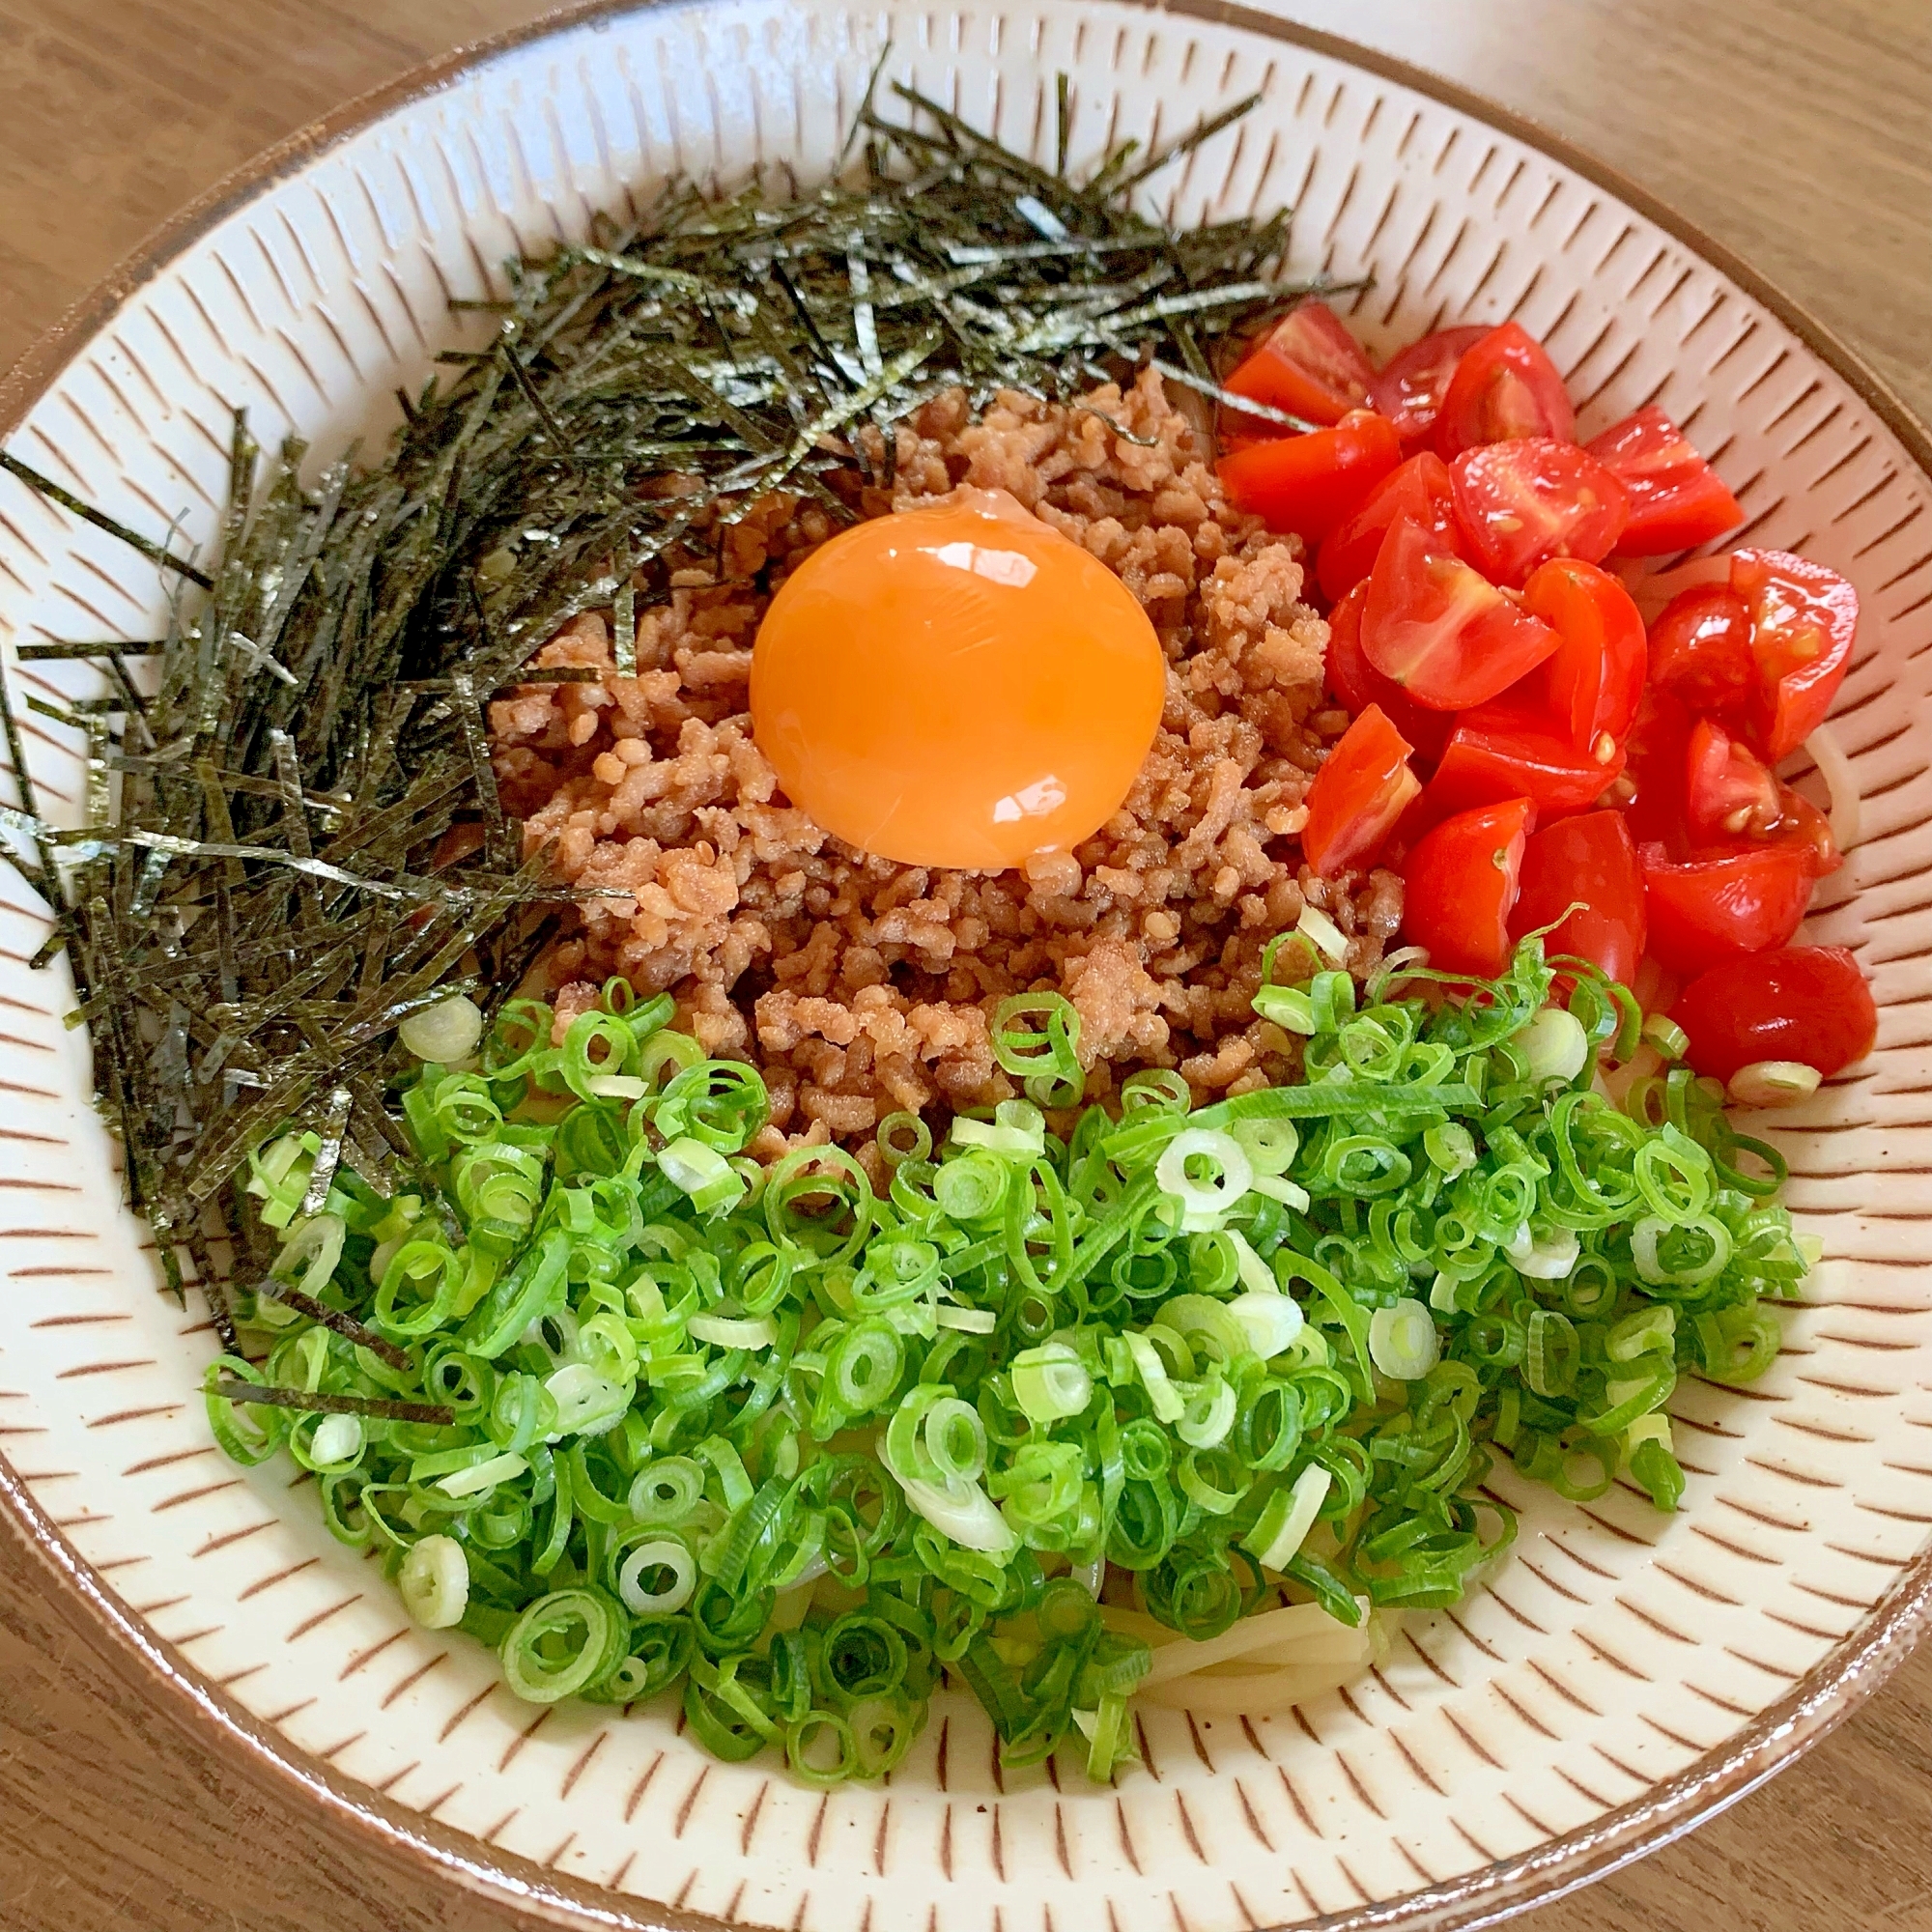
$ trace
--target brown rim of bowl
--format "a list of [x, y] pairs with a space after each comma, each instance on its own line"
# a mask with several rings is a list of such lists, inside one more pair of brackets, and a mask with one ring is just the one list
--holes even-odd
[[[1469, 1932], [1570, 1892], [1674, 1840], [1756, 1788], [1831, 1730], [1874, 1692], [1932, 1624], [1932, 1548], [1906, 1567], [1859, 1631], [1735, 1735], [1644, 1795], [1528, 1853], [1386, 1901], [1293, 1923], [1297, 1932]], [[180, 1658], [113, 1595], [50, 1520], [2, 1456], [0, 1495], [10, 1507], [12, 1531], [73, 1590], [90, 1615], [81, 1633], [109, 1664], [124, 1669], [129, 1651], [169, 1692], [161, 1706], [187, 1729], [210, 1725], [344, 1824], [358, 1825], [494, 1901], [566, 1927], [606, 1926], [620, 1932], [716, 1932], [725, 1922], [574, 1881], [437, 1823], [307, 1757]], [[12, 432], [77, 353], [133, 293], [266, 184], [289, 175], [402, 104], [446, 88], [495, 57], [578, 25], [633, 14], [703, 8], [708, 0], [588, 0], [449, 53], [347, 103], [246, 162], [176, 215], [45, 332], [0, 381], [0, 440]], [[1128, 0], [1152, 12], [1231, 27], [1344, 61], [1469, 114], [1590, 180], [1678, 239], [1777, 317], [1863, 399], [1932, 480], [1932, 435], [1863, 358], [1742, 260], [1627, 178], [1536, 123], [1452, 82], [1351, 42], [1221, 0]]]

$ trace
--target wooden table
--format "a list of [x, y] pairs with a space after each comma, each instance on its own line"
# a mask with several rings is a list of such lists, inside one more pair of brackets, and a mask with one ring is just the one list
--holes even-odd
[[[1921, 0], [1275, 0], [1283, 11], [1378, 45], [1506, 100], [1619, 166], [1752, 261], [1857, 346], [1923, 415], [1932, 416], [1932, 13]], [[0, 364], [8, 361], [161, 218], [274, 138], [428, 56], [538, 14], [525, 0], [0, 0]], [[279, 1789], [192, 1745], [131, 1681], [122, 1681], [63, 1629], [61, 1602], [9, 1533], [0, 1536], [0, 1926], [37, 1932], [177, 1932], [245, 1923], [254, 1932], [507, 1932], [526, 1923], [339, 1838]], [[1520, 1921], [1537, 1932], [1932, 1932], [1932, 1646], [1863, 1711], [1790, 1773], [1687, 1841], [1594, 1889]]]

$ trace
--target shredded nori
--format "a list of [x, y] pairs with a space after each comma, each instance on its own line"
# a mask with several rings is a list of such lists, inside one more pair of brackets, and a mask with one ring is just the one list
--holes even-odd
[[[484, 704], [520, 681], [591, 678], [588, 668], [524, 669], [526, 660], [579, 611], [614, 608], [619, 658], [633, 653], [638, 611], [668, 598], [672, 570], [715, 563], [720, 530], [760, 493], [783, 487], [848, 520], [854, 469], [889, 485], [895, 438], [875, 435], [946, 389], [963, 385], [976, 408], [1004, 388], [1063, 400], [1151, 362], [1174, 382], [1284, 423], [1293, 420], [1222, 393], [1205, 339], [1227, 343], [1321, 283], [1281, 280], [1289, 214], [1168, 232], [1129, 207], [1134, 188], [1255, 104], [1245, 100], [1157, 154], [1122, 145], [1082, 185], [1066, 178], [1068, 90], [1061, 88], [1056, 169], [1009, 153], [910, 88], [893, 86], [912, 120], [891, 126], [867, 95], [840, 181], [786, 201], [754, 185], [723, 201], [674, 183], [638, 223], [595, 222], [590, 242], [506, 266], [506, 299], [451, 304], [495, 318], [493, 345], [439, 358], [459, 373], [412, 399], [381, 463], [334, 462], [304, 482], [305, 445], [291, 440], [265, 466], [241, 412], [233, 423], [229, 507], [208, 569], [85, 504], [11, 456], [5, 469], [168, 572], [172, 617], [161, 640], [25, 644], [19, 659], [92, 661], [105, 681], [98, 698], [30, 706], [89, 736], [89, 807], [81, 832], [54, 832], [42, 819], [2, 680], [0, 715], [20, 790], [12, 861], [52, 909], [56, 928], [40, 963], [66, 949], [93, 1042], [99, 1106], [123, 1145], [128, 1200], [152, 1219], [173, 1283], [185, 1251], [200, 1283], [268, 1270], [237, 1199], [249, 1153], [290, 1127], [317, 1134], [316, 1194], [343, 1155], [372, 1186], [430, 1188], [386, 1100], [399, 1019], [455, 989], [475, 990], [488, 1010], [517, 990], [567, 902], [503, 812], [489, 766]], [[138, 695], [127, 659], [156, 664], [149, 696]]]
[[207, 1392], [231, 1403], [250, 1404], [329, 1414], [345, 1414], [378, 1419], [444, 1426], [454, 1422], [455, 1410], [447, 1406], [261, 1385], [235, 1378], [217, 1378]]

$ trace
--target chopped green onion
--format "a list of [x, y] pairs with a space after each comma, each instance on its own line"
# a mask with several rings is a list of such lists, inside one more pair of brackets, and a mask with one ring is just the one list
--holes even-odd
[[1503, 1251], [1520, 1273], [1537, 1280], [1563, 1280], [1576, 1268], [1580, 1255], [1580, 1244], [1575, 1230], [1560, 1230], [1536, 1236], [1525, 1222], [1503, 1245]]
[[1234, 1207], [1251, 1189], [1254, 1175], [1245, 1153], [1230, 1133], [1200, 1127], [1184, 1129], [1168, 1142], [1155, 1166], [1156, 1185], [1181, 1203], [1183, 1232], [1193, 1232], [1218, 1226], [1223, 1213]]
[[1662, 1013], [1653, 1013], [1646, 1017], [1641, 1027], [1641, 1038], [1650, 1045], [1666, 1061], [1675, 1062], [1683, 1060], [1689, 1049], [1689, 1037], [1686, 1031]]
[[735, 1318], [719, 1315], [694, 1316], [687, 1325], [687, 1332], [695, 1339], [719, 1348], [753, 1350], [768, 1348], [777, 1339], [778, 1325], [774, 1317]]
[[1243, 1541], [1243, 1545], [1264, 1568], [1281, 1572], [1296, 1555], [1319, 1516], [1332, 1484], [1332, 1475], [1324, 1465], [1312, 1463], [1285, 1488], [1274, 1491], [1254, 1528]]
[[1822, 1081], [1818, 1069], [1799, 1061], [1762, 1061], [1744, 1066], [1732, 1075], [1728, 1084], [1729, 1098], [1739, 1106], [1757, 1108], [1773, 1108], [1791, 1104], [1816, 1092]]
[[[618, 1595], [630, 1612], [639, 1616], [670, 1615], [682, 1609], [692, 1597], [697, 1579], [696, 1564], [685, 1543], [675, 1538], [662, 1537], [640, 1544], [629, 1551], [616, 1577]], [[658, 1588], [647, 1588], [644, 1579], [654, 1576], [660, 1579]]]
[[488, 1490], [502, 1482], [513, 1480], [525, 1473], [528, 1466], [526, 1460], [520, 1454], [504, 1453], [459, 1470], [438, 1481], [435, 1487], [449, 1497], [466, 1497]]
[[1264, 1360], [1270, 1360], [1292, 1347], [1306, 1325], [1302, 1308], [1293, 1298], [1272, 1288], [1270, 1292], [1248, 1292], [1230, 1304], [1230, 1313], [1239, 1324], [1250, 1349]]
[[668, 1143], [658, 1153], [658, 1166], [668, 1179], [692, 1199], [693, 1206], [700, 1212], [715, 1213], [732, 1205], [746, 1193], [746, 1184], [718, 1151], [692, 1137], [680, 1137]]
[[1346, 961], [1349, 941], [1328, 915], [1311, 903], [1305, 903], [1297, 921], [1296, 930], [1311, 942], [1338, 966]]
[[1591, 1061], [1591, 1042], [1580, 1021], [1565, 1008], [1550, 1006], [1540, 1010], [1516, 1037], [1516, 1043], [1525, 1056], [1529, 1080], [1539, 1083], [1551, 1080], [1573, 1082]]
[[405, 1607], [419, 1626], [434, 1630], [452, 1628], [462, 1621], [469, 1598], [470, 1573], [462, 1545], [448, 1535], [433, 1534], [420, 1539], [409, 1550], [396, 1577]]
[[463, 994], [456, 994], [439, 1003], [413, 1011], [399, 1025], [397, 1037], [405, 1049], [419, 1060], [450, 1066], [467, 1061], [475, 1053], [484, 1032], [484, 1014], [474, 1001]]
[[[516, 1695], [618, 1703], [673, 1690], [699, 1744], [731, 1761], [779, 1748], [807, 1783], [881, 1776], [904, 1758], [940, 1671], [952, 1669], [982, 1702], [1014, 1769], [1079, 1736], [1097, 1776], [1129, 1762], [1148, 1647], [1111, 1631], [1098, 1607], [1130, 1573], [1152, 1618], [1196, 1641], [1231, 1631], [1269, 1581], [1350, 1629], [1370, 1607], [1447, 1606], [1511, 1545], [1516, 1520], [1490, 1485], [1495, 1456], [1573, 1500], [1601, 1495], [1620, 1472], [1667, 1511], [1685, 1494], [1664, 1409], [1686, 1369], [1729, 1381], [1763, 1374], [1780, 1339], [1767, 1308], [1804, 1275], [1808, 1251], [1773, 1199], [1777, 1159], [1725, 1125], [1719, 1093], [1685, 1066], [1635, 1081], [1622, 1109], [1585, 1081], [1576, 1043], [1605, 1039], [1621, 1010], [1577, 960], [1554, 968], [1528, 943], [1502, 979], [1468, 992], [1410, 964], [1399, 999], [1323, 968], [1295, 995], [1306, 1002], [1303, 1080], [1194, 1107], [1178, 1074], [1143, 1073], [1052, 1135], [1035, 1098], [956, 1120], [941, 1145], [910, 1115], [881, 1128], [882, 1198], [856, 1157], [834, 1146], [801, 1147], [764, 1169], [740, 1152], [769, 1106], [751, 1069], [659, 1042], [668, 1009], [616, 992], [554, 1049], [541, 1009], [493, 1026], [475, 1072], [426, 1061], [403, 1092], [422, 1168], [416, 1192], [385, 1202], [339, 1161], [310, 1212], [320, 1135], [283, 1135], [255, 1158], [249, 1186], [283, 1247], [277, 1266], [328, 1299], [259, 1297], [265, 1365], [226, 1357], [204, 1393], [216, 1441], [244, 1463], [285, 1445], [316, 1483], [330, 1533], [387, 1555], [416, 1617], [496, 1641]], [[1050, 1053], [1068, 1017], [1044, 1004], [1012, 1014], [1011, 1055]], [[1560, 969], [1572, 1009], [1547, 1004]]]
[[1388, 1307], [1376, 1310], [1369, 1322], [1369, 1349], [1377, 1370], [1398, 1381], [1417, 1381], [1429, 1374], [1439, 1358], [1440, 1346], [1435, 1324], [1426, 1304], [1405, 1296]]
[[1073, 1350], [1064, 1343], [1052, 1342], [1015, 1355], [1010, 1372], [1014, 1399], [1021, 1411], [1034, 1423], [1048, 1424], [1084, 1411], [1092, 1395], [1093, 1379]]

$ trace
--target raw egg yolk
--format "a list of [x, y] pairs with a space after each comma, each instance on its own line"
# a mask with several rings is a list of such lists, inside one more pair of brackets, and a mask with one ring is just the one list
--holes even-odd
[[962, 490], [939, 503], [866, 522], [830, 539], [794, 572], [775, 595], [755, 640], [750, 685], [753, 734], [791, 802], [831, 834], [868, 853], [912, 865], [1000, 870], [1090, 838], [1122, 804], [1149, 752], [1164, 706], [1164, 658], [1151, 623], [1122, 582], [1100, 561], [998, 491]]

